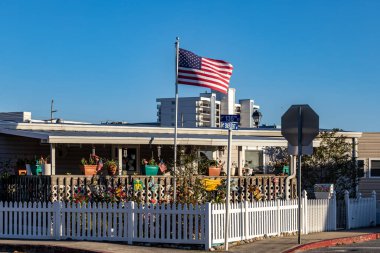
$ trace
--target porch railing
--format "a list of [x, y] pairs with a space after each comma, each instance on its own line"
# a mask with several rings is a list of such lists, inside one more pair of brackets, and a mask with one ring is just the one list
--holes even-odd
[[[153, 178], [146, 176], [121, 176], [107, 177], [95, 176], [56, 175], [54, 176], [11, 176], [0, 180], [0, 201], [46, 201], [70, 201], [74, 193], [81, 189], [88, 189], [95, 185], [105, 190], [109, 188], [121, 187], [125, 189], [130, 188], [125, 194], [133, 194], [141, 199], [142, 202], [149, 203], [152, 198], [160, 201], [170, 197], [173, 183], [173, 177], [169, 176], [154, 176], [154, 181], [159, 187], [154, 191], [146, 187], [139, 193], [135, 192], [132, 186], [136, 180], [141, 180], [143, 185], [148, 186]], [[269, 200], [284, 199], [286, 194], [285, 191], [286, 176], [264, 175], [255, 176], [231, 177], [237, 180], [237, 185], [239, 190], [232, 193], [231, 198], [233, 202], [251, 201], [255, 198], [250, 190], [251, 187], [257, 187], [260, 191], [262, 195], [262, 200]], [[296, 183], [294, 179], [291, 179], [288, 187], [290, 196], [295, 198]], [[224, 177], [219, 177], [197, 176], [203, 178], [226, 178]]]

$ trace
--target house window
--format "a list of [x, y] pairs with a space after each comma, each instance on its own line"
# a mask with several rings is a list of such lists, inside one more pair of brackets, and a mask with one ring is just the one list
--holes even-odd
[[245, 153], [245, 158], [244, 167], [248, 167], [253, 169], [254, 173], [263, 173], [263, 151], [251, 150], [246, 150]]
[[369, 162], [370, 177], [380, 177], [380, 158], [376, 159], [370, 159]]
[[365, 163], [364, 159], [358, 159], [357, 162], [358, 173], [358, 177], [365, 177], [365, 171], [364, 169]]

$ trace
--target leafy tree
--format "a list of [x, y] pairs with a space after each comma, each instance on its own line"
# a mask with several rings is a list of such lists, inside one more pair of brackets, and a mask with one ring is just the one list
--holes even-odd
[[302, 166], [302, 185], [305, 190], [312, 192], [313, 190], [313, 185], [317, 183], [333, 183], [338, 198], [343, 198], [345, 189], [349, 191], [350, 195], [354, 196], [358, 180], [357, 170], [351, 156], [352, 148], [351, 143], [347, 142], [347, 138], [338, 134], [338, 129], [331, 130], [320, 133], [319, 137], [321, 140], [320, 146], [315, 148], [312, 156], [304, 156]]

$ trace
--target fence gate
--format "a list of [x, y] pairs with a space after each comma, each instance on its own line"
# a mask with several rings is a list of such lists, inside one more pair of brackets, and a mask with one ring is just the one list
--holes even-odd
[[337, 207], [336, 212], [337, 218], [336, 216], [337, 225], [337, 229], [346, 229], [346, 220], [347, 214], [345, 201], [344, 199], [342, 200], [337, 200]]

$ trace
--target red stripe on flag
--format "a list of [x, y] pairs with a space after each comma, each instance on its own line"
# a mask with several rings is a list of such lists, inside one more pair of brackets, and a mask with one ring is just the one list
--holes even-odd
[[189, 74], [199, 76], [203, 76], [219, 80], [227, 85], [229, 84], [229, 78], [224, 78], [223, 76], [217, 75], [213, 75], [208, 72], [196, 72], [192, 70], [179, 70], [179, 74]]
[[192, 77], [179, 75], [178, 78], [181, 79], [200, 81], [207, 83], [213, 84], [216, 85], [223, 87], [228, 88], [228, 84], [224, 84], [219, 82], [207, 79], [205, 79], [201, 77]]
[[189, 82], [184, 81], [180, 81], [182, 82], [179, 82], [179, 84], [188, 85], [197, 86], [209, 88], [213, 90], [216, 90], [225, 94], [227, 94], [228, 93], [226, 89], [224, 89], [217, 87], [209, 85]]

